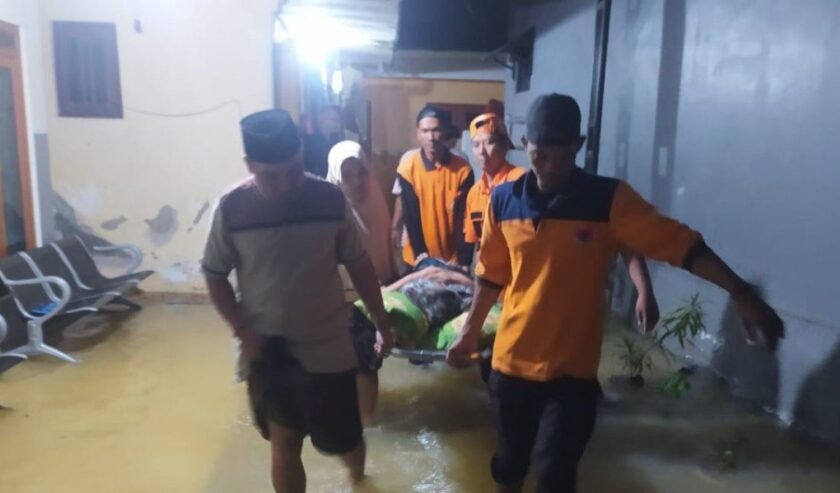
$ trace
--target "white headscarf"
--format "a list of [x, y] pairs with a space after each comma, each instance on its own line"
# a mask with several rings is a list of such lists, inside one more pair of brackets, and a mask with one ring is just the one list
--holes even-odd
[[396, 272], [390, 238], [390, 215], [380, 186], [375, 176], [365, 153], [361, 146], [356, 142], [345, 140], [334, 145], [328, 155], [328, 168], [326, 181], [340, 186], [342, 178], [342, 166], [348, 158], [357, 158], [367, 170], [370, 182], [368, 193], [363, 203], [359, 204], [350, 203], [356, 216], [362, 233], [365, 246], [374, 265], [379, 280], [383, 283], [392, 281], [395, 276]]

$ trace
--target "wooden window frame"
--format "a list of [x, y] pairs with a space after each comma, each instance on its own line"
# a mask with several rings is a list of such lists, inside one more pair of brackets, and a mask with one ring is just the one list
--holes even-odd
[[[58, 101], [58, 112], [60, 117], [102, 118], [123, 119], [123, 114], [116, 26], [115, 23], [54, 21], [52, 27], [54, 46], [54, 58], [55, 78]], [[105, 99], [101, 101], [78, 101], [73, 99], [71, 85], [75, 76], [77, 80], [81, 78], [77, 72], [80, 68], [73, 66], [72, 49], [82, 43], [100, 43], [104, 63], [104, 79], [96, 79], [94, 74], [87, 74], [87, 81], [102, 85], [101, 89], [104, 93]], [[89, 92], [93, 90], [88, 84], [83, 90]]]

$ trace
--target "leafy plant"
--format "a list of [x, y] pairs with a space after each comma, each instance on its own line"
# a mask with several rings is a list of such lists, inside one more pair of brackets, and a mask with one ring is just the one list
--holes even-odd
[[691, 389], [690, 374], [681, 370], [674, 373], [664, 382], [659, 387], [659, 391], [672, 396], [676, 398], [680, 397]]
[[644, 348], [633, 339], [628, 337], [624, 337], [618, 347], [622, 352], [620, 359], [625, 370], [630, 378], [637, 378], [641, 377], [644, 371], [651, 371], [654, 367], [650, 352], [650, 347]]
[[[651, 352], [657, 350], [670, 360], [673, 356], [666, 348], [666, 341], [676, 339], [682, 350], [688, 344], [692, 344], [692, 339], [701, 333], [705, 328], [705, 316], [698, 293], [689, 298], [685, 303], [666, 315], [660, 323], [660, 327], [642, 340], [625, 336], [617, 347], [620, 352], [619, 358], [625, 372], [630, 379], [639, 383], [643, 382], [642, 376], [645, 371], [650, 372], [654, 367]], [[659, 387], [661, 391], [678, 397], [691, 389], [688, 372], [677, 372]]]
[[662, 346], [667, 339], [676, 338], [681, 348], [685, 348], [686, 343], [692, 344], [692, 338], [700, 334], [705, 328], [705, 315], [703, 311], [702, 304], [699, 300], [699, 293], [696, 293], [681, 306], [668, 314], [662, 319], [661, 324], [662, 329], [659, 333], [655, 335], [658, 345]]

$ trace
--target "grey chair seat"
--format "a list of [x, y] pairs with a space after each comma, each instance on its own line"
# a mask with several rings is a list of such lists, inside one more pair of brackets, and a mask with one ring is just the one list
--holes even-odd
[[11, 355], [19, 360], [38, 355], [49, 355], [68, 362], [78, 362], [75, 358], [46, 344], [44, 340], [44, 324], [49, 321], [51, 330], [60, 330], [70, 325], [78, 318], [79, 314], [56, 318], [66, 307], [69, 296], [69, 287], [66, 282], [59, 278], [53, 277], [38, 279], [33, 279], [21, 281], [10, 281], [11, 287], [19, 287], [30, 284], [52, 283], [56, 290], [62, 291], [59, 301], [41, 315], [37, 315], [27, 320], [23, 315], [17, 302], [12, 294], [6, 294], [0, 297], [0, 313], [10, 340], [26, 341], [25, 343], [11, 348], [5, 353], [0, 354], [5, 363], [0, 371], [6, 369], [12, 365], [7, 356]]
[[23, 320], [10, 294], [5, 295], [6, 300], [0, 299], [0, 372], [4, 371], [20, 361], [26, 359], [28, 355], [13, 351], [5, 351], [9, 348], [9, 344], [6, 340], [8, 335], [12, 334], [11, 343], [17, 338], [25, 337], [26, 333], [26, 324]]
[[[110, 311], [103, 307], [115, 301], [127, 309], [138, 309], [139, 306], [121, 297], [121, 291], [110, 289], [85, 290], [73, 285], [72, 277], [54, 250], [48, 247], [43, 247], [26, 252], [22, 252], [0, 260], [0, 277], [12, 292], [19, 308], [25, 317], [32, 319], [40, 317], [45, 313], [52, 311], [65, 294], [67, 299], [62, 301], [60, 310], [54, 316], [82, 311], [89, 312]], [[35, 282], [49, 276], [63, 280], [67, 293], [59, 293], [54, 283]], [[40, 264], [30, 254], [39, 260]], [[21, 282], [28, 280], [34, 282]]]
[[[114, 277], [103, 276], [89, 250], [78, 237], [73, 236], [53, 243], [49, 246], [61, 257], [65, 264], [73, 273], [73, 279], [78, 286], [89, 289], [95, 289], [112, 288], [116, 286], [121, 287], [126, 284], [139, 284], [155, 272], [150, 270], [133, 272], [133, 266], [130, 272]], [[98, 250], [107, 250], [119, 252], [125, 252], [135, 258], [134, 266], [138, 266], [142, 259], [142, 255], [136, 247], [126, 246], [103, 247]]]

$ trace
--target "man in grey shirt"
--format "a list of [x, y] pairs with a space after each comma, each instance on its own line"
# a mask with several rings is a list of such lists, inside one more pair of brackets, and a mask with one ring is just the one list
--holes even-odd
[[[205, 249], [202, 265], [212, 302], [242, 343], [243, 354], [249, 363], [248, 390], [257, 428], [272, 444], [272, 481], [277, 492], [304, 492], [305, 477], [301, 456], [302, 440], [310, 434], [313, 445], [323, 453], [339, 455], [347, 465], [352, 482], [363, 478], [365, 452], [355, 384], [357, 359], [349, 331], [351, 311], [345, 302], [337, 265], [344, 265], [365, 305], [369, 308], [378, 331], [376, 348], [380, 356], [386, 354], [393, 342], [375, 272], [361, 241], [353, 214], [339, 188], [304, 172], [298, 129], [285, 110], [270, 110], [252, 114], [241, 121], [246, 164], [252, 176], [234, 186], [220, 198]], [[238, 301], [228, 277], [235, 270], [239, 295]]]

